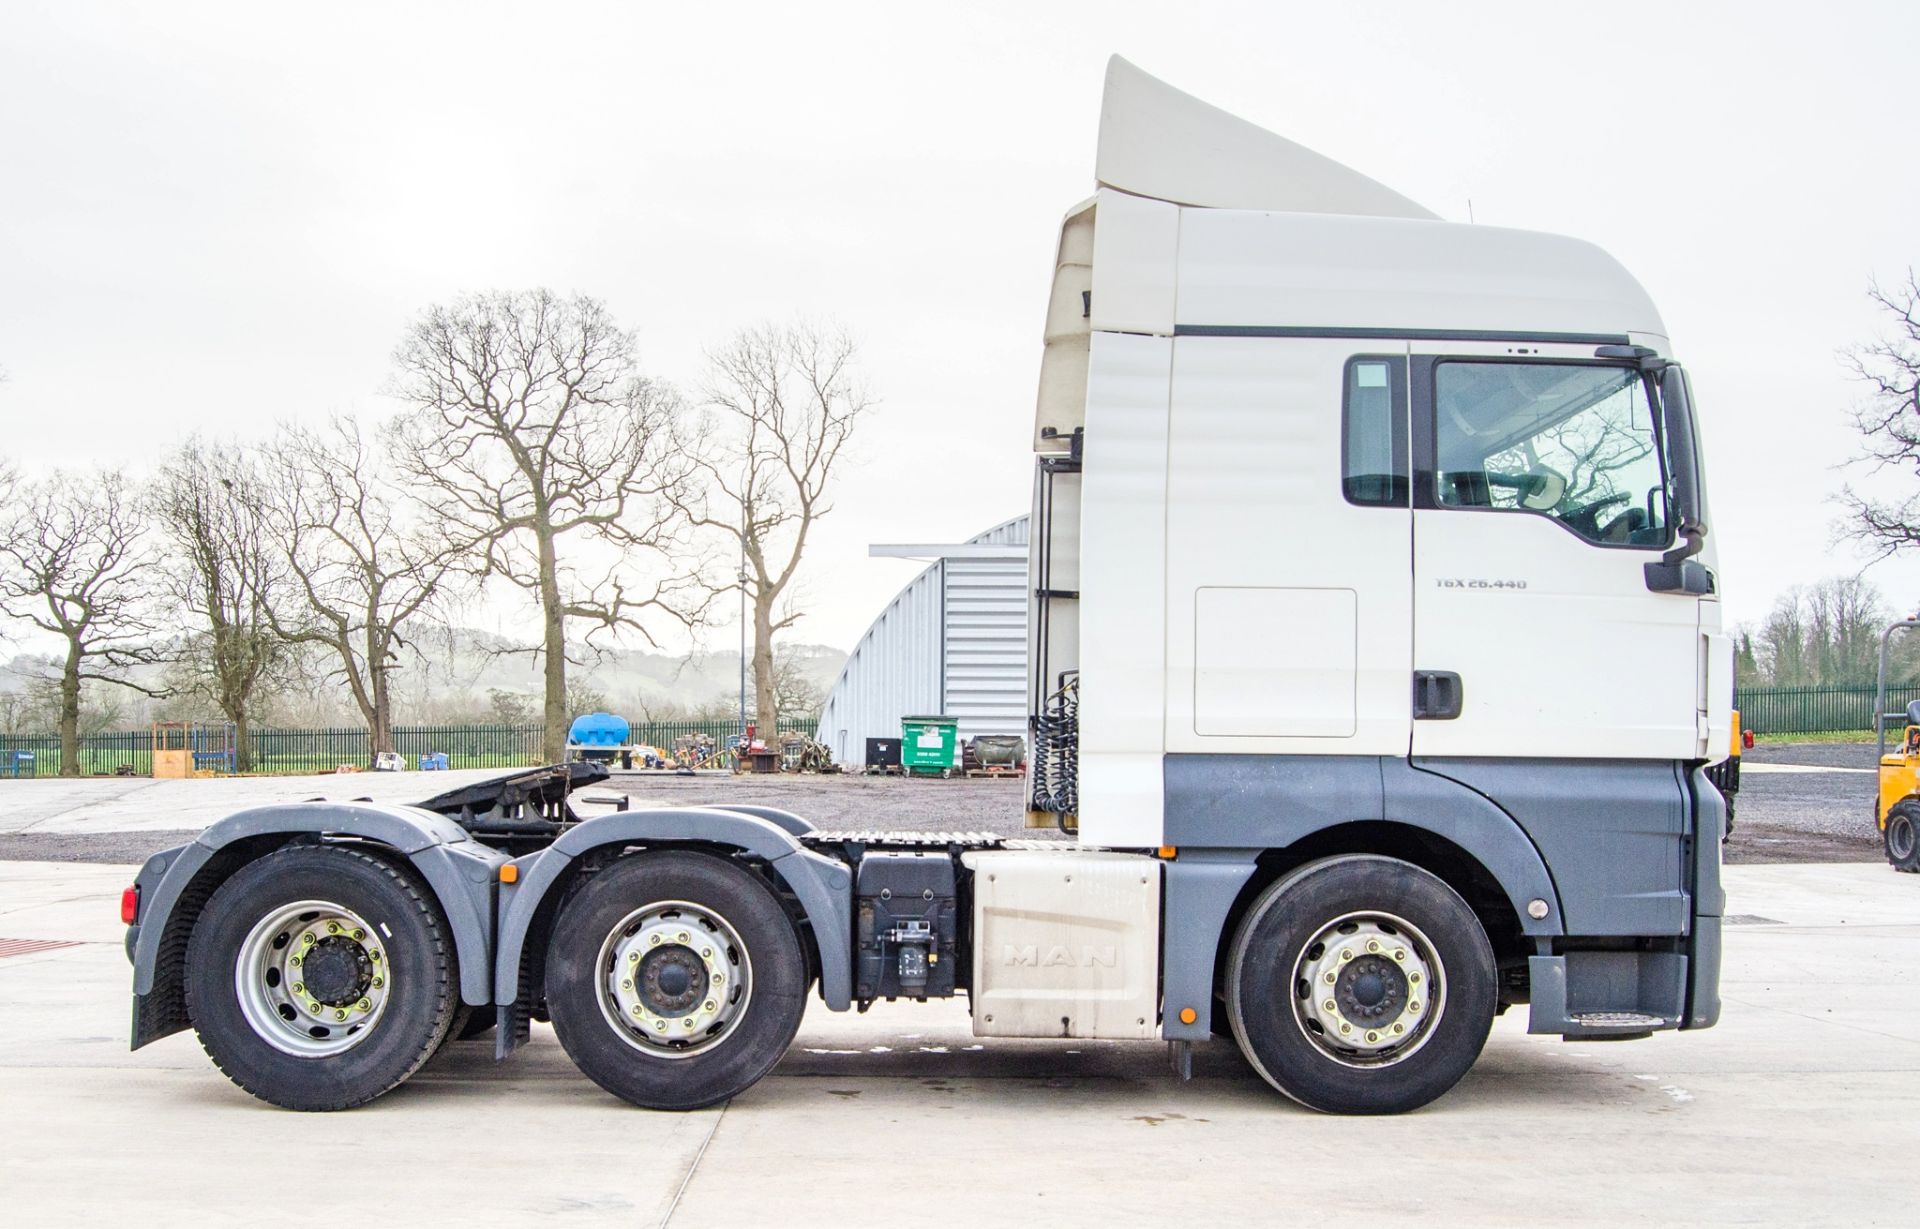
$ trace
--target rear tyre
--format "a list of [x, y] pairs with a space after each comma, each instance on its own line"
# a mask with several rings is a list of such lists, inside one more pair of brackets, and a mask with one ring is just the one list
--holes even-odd
[[1888, 813], [1883, 834], [1886, 855], [1890, 864], [1898, 871], [1909, 873], [1920, 873], [1920, 805], [1912, 801], [1904, 801], [1895, 805]]
[[582, 1071], [607, 1091], [645, 1109], [690, 1110], [718, 1103], [752, 1086], [780, 1060], [797, 1032], [805, 1006], [807, 967], [794, 925], [768, 886], [752, 873], [722, 858], [688, 851], [664, 851], [631, 856], [593, 875], [562, 911], [552, 935], [546, 967], [546, 992], [551, 1020], [562, 1045]]
[[222, 885], [204, 908], [188, 946], [187, 981], [188, 1012], [207, 1054], [233, 1082], [260, 1099], [294, 1110], [339, 1110], [367, 1103], [403, 1082], [433, 1054], [448, 1031], [456, 1005], [453, 944], [437, 907], [410, 874], [382, 859], [342, 846], [288, 846], [240, 869]]
[[1226, 982], [1228, 1016], [1243, 1052], [1258, 1072], [1278, 1090], [1309, 1108], [1331, 1113], [1378, 1114], [1405, 1112], [1425, 1105], [1452, 1088], [1475, 1062], [1488, 1035], [1497, 999], [1492, 948], [1475, 914], [1450, 887], [1424, 870], [1397, 859], [1358, 855], [1332, 858], [1300, 867], [1261, 893], [1243, 919], [1230, 951]]

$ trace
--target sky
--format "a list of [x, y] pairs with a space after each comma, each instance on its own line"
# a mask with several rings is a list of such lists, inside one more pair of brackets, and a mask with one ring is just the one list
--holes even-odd
[[[1026, 509], [1041, 328], [1060, 216], [1090, 193], [1101, 78], [1113, 52], [1183, 89], [1379, 179], [1449, 219], [1574, 234], [1607, 248], [1647, 286], [1694, 377], [1729, 617], [1757, 621], [1785, 588], [1861, 569], [1864, 557], [1835, 537], [1840, 466], [1858, 449], [1846, 413], [1860, 396], [1839, 356], [1885, 328], [1864, 295], [1871, 279], [1896, 282], [1920, 256], [1920, 165], [1909, 139], [1920, 4], [1545, 4], [1253, 3], [852, 5], [520, 4], [159, 5], [12, 1], [0, 12], [0, 449], [24, 472], [87, 465], [146, 467], [189, 434], [245, 438], [346, 410], [384, 419], [392, 347], [420, 309], [473, 290], [543, 286], [600, 297], [637, 336], [648, 374], [694, 388], [709, 350], [741, 326], [802, 316], [841, 322], [861, 338], [865, 378], [880, 401], [810, 551], [798, 638], [849, 648], [918, 565], [866, 556], [869, 542], [956, 542]], [[1920, 562], [1893, 560], [1867, 571], [1896, 608], [1920, 603]], [[524, 625], [524, 611], [500, 602], [484, 614], [501, 631]]]

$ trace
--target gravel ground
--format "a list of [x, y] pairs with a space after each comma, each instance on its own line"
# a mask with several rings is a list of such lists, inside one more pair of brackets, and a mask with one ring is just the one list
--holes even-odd
[[[1876, 791], [1875, 749], [1872, 744], [1808, 743], [1757, 746], [1744, 754], [1741, 790], [1736, 801], [1734, 833], [1724, 849], [1728, 863], [1877, 861], [1883, 855], [1873, 814]], [[1766, 771], [1771, 765], [1824, 771]]]
[[[986, 831], [1008, 836], [1039, 835], [1024, 828], [1025, 782], [1012, 780], [791, 776], [741, 778], [629, 773], [586, 791], [588, 797], [625, 792], [636, 806], [715, 803], [760, 804], [791, 810], [830, 830]], [[1747, 753], [1734, 833], [1725, 850], [1729, 863], [1878, 861], [1883, 854], [1871, 815], [1875, 787], [1873, 746], [1856, 744], [1789, 744], [1758, 747]], [[0, 834], [0, 859], [138, 864], [154, 852], [192, 840], [194, 829], [136, 832]], [[1822, 771], [1767, 771], [1766, 764]]]

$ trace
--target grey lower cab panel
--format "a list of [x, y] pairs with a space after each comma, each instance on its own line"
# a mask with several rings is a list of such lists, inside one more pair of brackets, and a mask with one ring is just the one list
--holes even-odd
[[1422, 759], [1413, 761], [1414, 768], [1462, 783], [1497, 804], [1524, 830], [1542, 856], [1559, 886], [1567, 934], [1600, 936], [1674, 936], [1688, 933], [1694, 868], [1686, 864], [1691, 832], [1689, 795], [1680, 765], [1670, 761], [1488, 759]]

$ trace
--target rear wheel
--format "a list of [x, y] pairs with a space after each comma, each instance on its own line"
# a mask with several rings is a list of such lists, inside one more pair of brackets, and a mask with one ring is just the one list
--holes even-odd
[[237, 1085], [263, 1100], [297, 1110], [342, 1110], [370, 1101], [406, 1080], [437, 1049], [454, 1016], [453, 946], [437, 909], [409, 874], [381, 859], [344, 846], [287, 846], [239, 870], [211, 897], [194, 930], [188, 951], [187, 984], [189, 1015], [208, 1055]]
[[553, 932], [547, 963], [546, 992], [555, 1033], [580, 1069], [608, 1092], [647, 1109], [691, 1110], [723, 1101], [754, 1084], [780, 1060], [796, 1033], [804, 1011], [808, 972], [795, 927], [767, 884], [748, 871], [719, 857], [687, 851], [661, 851], [629, 857], [597, 873], [564, 908]]
[[1368, 1114], [1404, 1112], [1426, 1104], [1452, 1088], [1477, 1059], [1490, 1029], [1496, 999], [1493, 951], [1477, 918], [1456, 893], [1438, 878], [1404, 861], [1371, 855], [1331, 858], [1299, 868], [1263, 892], [1243, 920], [1231, 949], [1227, 973], [1227, 1013], [1245, 1056], [1271, 1085], [1302, 1104], [1326, 1112]]
[[1887, 859], [1896, 870], [1909, 873], [1920, 872], [1920, 834], [1915, 830], [1920, 821], [1920, 805], [1912, 801], [1904, 801], [1892, 807], [1887, 816], [1883, 835]]

